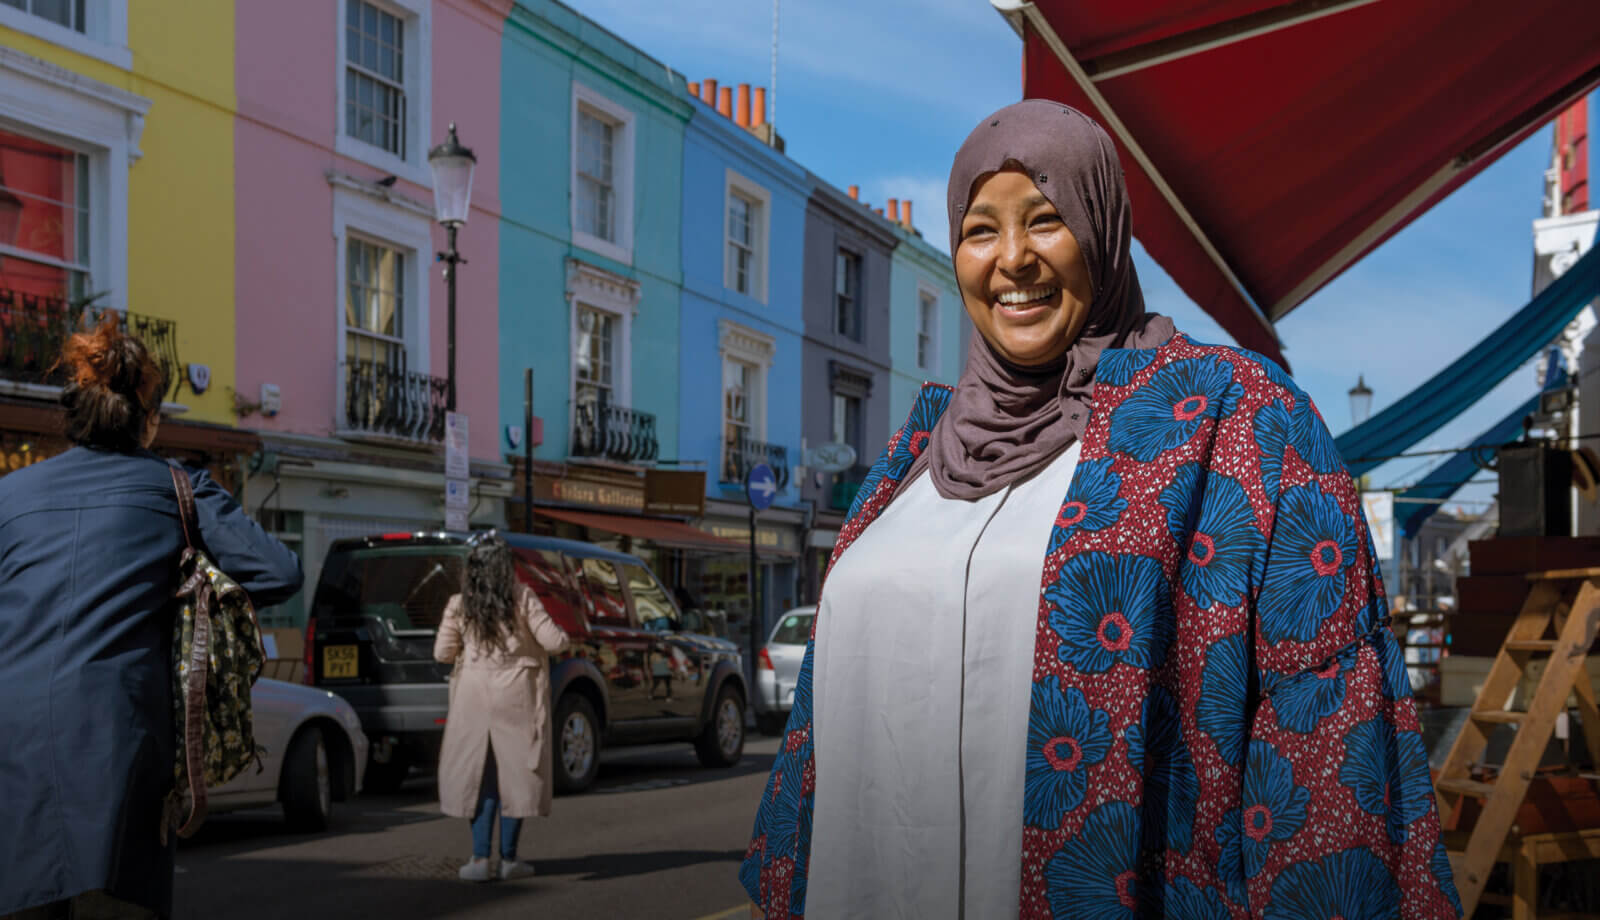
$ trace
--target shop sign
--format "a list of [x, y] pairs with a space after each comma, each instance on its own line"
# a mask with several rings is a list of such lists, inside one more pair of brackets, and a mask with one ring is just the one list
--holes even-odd
[[634, 512], [643, 512], [645, 504], [643, 489], [569, 478], [561, 479], [551, 479], [535, 478], [536, 496], [561, 502]]
[[[787, 552], [799, 552], [799, 542], [792, 529], [757, 526], [756, 543], [759, 548], [770, 549]], [[717, 537], [747, 545], [750, 539], [750, 532], [748, 526], [728, 524], [708, 523], [701, 525], [701, 529]]]
[[644, 481], [644, 512], [651, 514], [683, 516], [697, 518], [703, 516], [706, 494], [705, 471], [646, 470]]

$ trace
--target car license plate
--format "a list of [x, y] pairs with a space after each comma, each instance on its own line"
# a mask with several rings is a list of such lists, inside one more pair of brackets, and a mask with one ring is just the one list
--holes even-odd
[[358, 645], [336, 645], [323, 647], [323, 677], [328, 678], [353, 678], [358, 676]]

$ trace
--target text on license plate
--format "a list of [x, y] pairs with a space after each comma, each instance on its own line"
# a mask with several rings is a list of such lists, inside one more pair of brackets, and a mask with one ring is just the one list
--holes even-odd
[[358, 676], [358, 645], [335, 645], [323, 647], [323, 677], [328, 678], [352, 678]]

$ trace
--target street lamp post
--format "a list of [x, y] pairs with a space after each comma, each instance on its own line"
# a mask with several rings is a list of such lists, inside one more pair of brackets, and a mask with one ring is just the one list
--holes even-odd
[[447, 284], [447, 411], [454, 412], [457, 406], [456, 363], [455, 358], [456, 330], [456, 267], [467, 262], [456, 250], [457, 231], [468, 219], [472, 180], [476, 159], [472, 151], [461, 145], [457, 137], [455, 123], [450, 123], [447, 139], [428, 153], [428, 160], [433, 175], [436, 218], [447, 230], [447, 251], [437, 253], [437, 260], [445, 264], [444, 274]]
[[1364, 375], [1358, 375], [1358, 383], [1348, 391], [1353, 425], [1360, 425], [1366, 421], [1370, 415], [1373, 392], [1364, 382]]

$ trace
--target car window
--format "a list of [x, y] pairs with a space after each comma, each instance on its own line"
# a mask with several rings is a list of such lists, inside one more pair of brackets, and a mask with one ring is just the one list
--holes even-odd
[[774, 644], [795, 645], [806, 645], [810, 637], [813, 615], [809, 613], [792, 613], [783, 617], [776, 628], [770, 641]]
[[550, 550], [530, 550], [518, 549], [517, 554], [518, 575], [533, 590], [552, 619], [569, 634], [586, 632], [583, 597], [567, 567], [564, 557], [558, 552]]
[[645, 568], [637, 565], [624, 564], [623, 568], [634, 603], [639, 622], [646, 629], [659, 632], [669, 632], [678, 630], [678, 612], [666, 592]]
[[587, 558], [582, 561], [582, 569], [585, 585], [594, 610], [593, 622], [600, 625], [615, 626], [626, 626], [630, 624], [618, 574], [611, 562], [601, 559]]
[[462, 588], [464, 549], [433, 546], [391, 546], [330, 553], [324, 565], [313, 605], [313, 615], [324, 621], [341, 616], [373, 616], [386, 620], [395, 629], [436, 629], [448, 600]]

